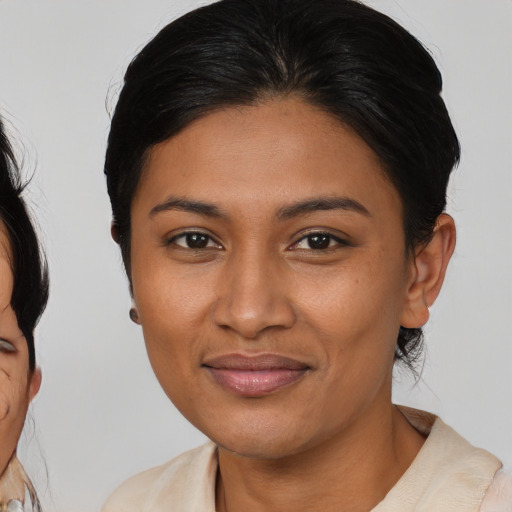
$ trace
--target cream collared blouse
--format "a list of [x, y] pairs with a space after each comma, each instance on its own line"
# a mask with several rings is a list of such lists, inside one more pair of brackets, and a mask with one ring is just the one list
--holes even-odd
[[[512, 512], [512, 478], [500, 473], [501, 462], [485, 450], [474, 447], [438, 418], [428, 413], [408, 408], [399, 407], [409, 421], [420, 433], [428, 436], [423, 446], [411, 465], [398, 482], [371, 512]], [[109, 498], [101, 512], [215, 512], [215, 487], [217, 467], [217, 448], [211, 441], [204, 445], [181, 455], [166, 464], [146, 471], [131, 478], [121, 485]]]

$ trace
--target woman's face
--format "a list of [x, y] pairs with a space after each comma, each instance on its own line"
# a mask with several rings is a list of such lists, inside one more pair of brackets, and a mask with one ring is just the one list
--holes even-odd
[[10, 303], [13, 289], [13, 275], [10, 263], [10, 245], [7, 231], [4, 224], [0, 220], [0, 475], [4, 470], [16, 446], [24, 423], [29, 402], [39, 389], [40, 379], [39, 369], [34, 372], [29, 372], [29, 358], [26, 340], [18, 325], [16, 317]]
[[133, 293], [151, 364], [165, 392], [190, 422], [225, 449], [250, 457], [275, 458], [302, 451], [346, 432], [381, 408], [389, 406], [394, 349], [411, 279], [411, 264], [406, 256], [400, 196], [385, 175], [375, 153], [353, 131], [325, 113], [295, 98], [252, 106], [228, 108], [199, 119], [176, 136], [153, 148], [132, 204], [131, 273]]

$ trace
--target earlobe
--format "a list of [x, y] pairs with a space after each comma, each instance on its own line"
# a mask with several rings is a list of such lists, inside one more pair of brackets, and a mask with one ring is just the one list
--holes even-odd
[[136, 323], [136, 324], [140, 325], [139, 311], [138, 310], [133, 293], [132, 285], [130, 283], [130, 292], [132, 299], [132, 303], [129, 312], [129, 316], [132, 322]]
[[110, 232], [111, 230], [111, 236], [114, 241], [118, 244], [120, 243], [120, 238], [119, 227], [116, 221], [112, 221], [111, 223], [111, 227]]
[[401, 326], [408, 328], [415, 328], [423, 326], [429, 318], [429, 308], [435, 301], [441, 289], [449, 262], [455, 247], [456, 233], [454, 221], [448, 214], [441, 214], [437, 221], [432, 239], [424, 246], [420, 247], [411, 264], [407, 293], [401, 320]]
[[29, 393], [29, 401], [32, 401], [39, 391], [41, 386], [42, 378], [42, 373], [40, 368], [37, 366], [30, 376]]
[[132, 321], [133, 322], [139, 325], [140, 325], [140, 321], [138, 312], [136, 308], [134, 306], [130, 308], [129, 312], [129, 316]]

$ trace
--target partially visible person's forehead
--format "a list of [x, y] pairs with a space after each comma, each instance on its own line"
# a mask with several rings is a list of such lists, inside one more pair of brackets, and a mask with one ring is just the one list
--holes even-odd
[[5, 225], [0, 219], [0, 312], [10, 305], [13, 285], [13, 276], [11, 264], [11, 251], [8, 233]]
[[5, 260], [10, 261], [11, 255], [11, 247], [9, 235], [7, 228], [4, 222], [0, 218], [0, 258]]

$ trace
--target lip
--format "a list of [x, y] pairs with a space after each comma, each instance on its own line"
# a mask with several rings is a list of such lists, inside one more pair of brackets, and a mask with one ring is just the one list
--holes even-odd
[[249, 356], [241, 354], [227, 354], [210, 359], [204, 362], [202, 366], [207, 370], [217, 383], [226, 389], [236, 394], [251, 397], [263, 396], [293, 384], [302, 378], [310, 368], [306, 363], [286, 357], [273, 354], [260, 354], [253, 356]]

